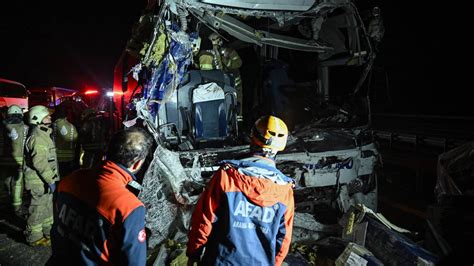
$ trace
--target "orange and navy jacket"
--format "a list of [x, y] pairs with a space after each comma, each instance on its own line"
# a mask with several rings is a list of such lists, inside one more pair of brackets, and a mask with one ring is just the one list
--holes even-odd
[[146, 265], [146, 258], [145, 207], [132, 192], [127, 189], [127, 185], [134, 180], [134, 176], [124, 167], [110, 161], [106, 161], [96, 168], [78, 170], [60, 181], [54, 204], [54, 222], [51, 234], [52, 240], [52, 261], [54, 265]]
[[[202, 265], [280, 265], [287, 254], [291, 240], [294, 213], [293, 180], [283, 174], [272, 165], [259, 162], [233, 160], [225, 162], [212, 177], [206, 189], [201, 195], [192, 217], [191, 229], [188, 235], [187, 252], [188, 257], [195, 260], [200, 260], [204, 246], [205, 248], [201, 261]], [[275, 174], [281, 180], [285, 180], [284, 184], [275, 182], [274, 180], [255, 175], [250, 175], [250, 171], [241, 171], [246, 169], [258, 169]]]

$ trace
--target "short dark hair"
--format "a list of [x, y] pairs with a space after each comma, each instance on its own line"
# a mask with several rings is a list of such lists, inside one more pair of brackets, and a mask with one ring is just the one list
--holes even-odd
[[153, 143], [153, 139], [151, 135], [145, 130], [141, 128], [135, 127], [125, 129], [121, 130], [114, 134], [112, 138], [109, 143], [107, 154], [107, 159], [117, 163], [121, 164], [126, 167], [130, 167], [137, 161], [142, 160], [146, 158]]
[[65, 107], [63, 106], [57, 106], [55, 111], [54, 114], [56, 118], [57, 119], [62, 118], [66, 118], [67, 116], [67, 111]]

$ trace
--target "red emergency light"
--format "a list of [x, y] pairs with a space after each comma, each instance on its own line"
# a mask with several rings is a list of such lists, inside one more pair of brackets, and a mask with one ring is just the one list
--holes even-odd
[[99, 93], [98, 92], [98, 90], [87, 90], [83, 93], [86, 95], [90, 95]]

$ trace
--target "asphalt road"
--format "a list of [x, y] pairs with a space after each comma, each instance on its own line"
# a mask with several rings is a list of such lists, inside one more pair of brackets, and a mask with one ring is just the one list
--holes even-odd
[[1, 210], [0, 215], [0, 266], [13, 265], [17, 266], [28, 265], [44, 265], [48, 260], [51, 255], [51, 249], [48, 247], [31, 247], [26, 244], [23, 234], [23, 230], [25, 222], [21, 219], [16, 217], [12, 214], [8, 214], [5, 210]]

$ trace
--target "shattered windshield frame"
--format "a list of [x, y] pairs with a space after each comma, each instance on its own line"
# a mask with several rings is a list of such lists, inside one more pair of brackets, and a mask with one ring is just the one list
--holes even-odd
[[[306, 107], [307, 115], [314, 117], [314, 122], [320, 127], [335, 127], [348, 128], [370, 124], [370, 102], [367, 98], [367, 91], [363, 91], [363, 87], [372, 66], [375, 55], [371, 37], [373, 33], [367, 31], [365, 25], [372, 22], [365, 22], [352, 1], [327, 1], [323, 2], [305, 1], [304, 11], [296, 11], [285, 5], [290, 10], [275, 10], [282, 5], [277, 1], [266, 5], [259, 4], [259, 9], [241, 8], [234, 7], [244, 5], [238, 1], [175, 1], [167, 0], [157, 7], [157, 13], [150, 12], [143, 15], [134, 36], [152, 32], [152, 40], [143, 45], [133, 38], [126, 49], [141, 58], [139, 64], [133, 69], [134, 77], [140, 79], [144, 69], [152, 70], [147, 75], [153, 77], [154, 68], [161, 72], [168, 67], [162, 65], [156, 49], [166, 49], [155, 44], [162, 38], [161, 33], [167, 28], [173, 28], [175, 38], [180, 38], [179, 33], [188, 31], [190, 47], [181, 47], [179, 53], [187, 59], [179, 67], [179, 79], [166, 80], [164, 87], [159, 79], [145, 79], [143, 100], [134, 107], [138, 110], [142, 107], [153, 106], [149, 114], [145, 112], [140, 114], [156, 127], [158, 104], [167, 102], [182, 80], [184, 75], [192, 65], [191, 51], [195, 40], [199, 38], [199, 31], [204, 25], [212, 31], [224, 33], [242, 44], [253, 44], [261, 50], [266, 50], [264, 56], [272, 56], [272, 47], [278, 47], [282, 49], [315, 52], [318, 61], [317, 80], [310, 81], [313, 92]], [[341, 95], [333, 95], [330, 85], [333, 81], [332, 69], [358, 67], [358, 74], [352, 74], [355, 78]], [[349, 95], [354, 101], [355, 97], [366, 103], [357, 105], [359, 110], [355, 112], [359, 121], [350, 121], [353, 110], [339, 100]], [[268, 31], [245, 24], [254, 18], [273, 22], [266, 26]], [[294, 37], [292, 25], [298, 25], [299, 37]], [[276, 33], [276, 29], [283, 29], [285, 34]], [[165, 20], [170, 23], [165, 28]], [[171, 46], [173, 40], [167, 40]], [[374, 16], [366, 16], [372, 20]], [[336, 28], [338, 33], [332, 34]], [[170, 87], [164, 92], [166, 86]], [[269, 8], [265, 10], [261, 6]], [[187, 54], [182, 53], [185, 49]]]

